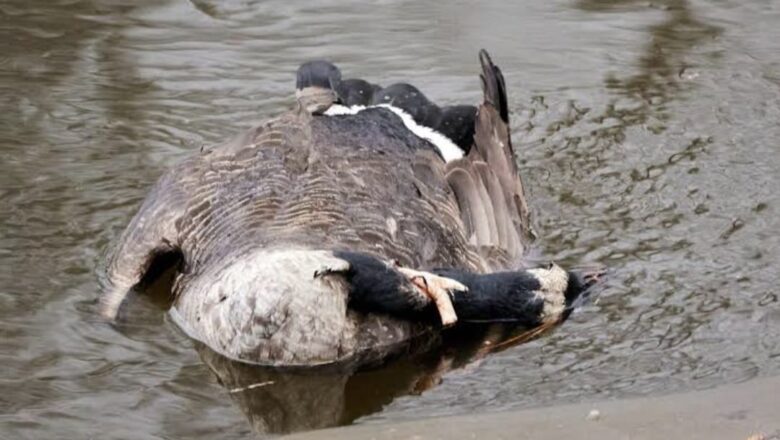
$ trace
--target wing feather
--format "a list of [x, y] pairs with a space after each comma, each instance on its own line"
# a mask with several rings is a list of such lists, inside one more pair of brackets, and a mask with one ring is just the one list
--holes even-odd
[[531, 226], [523, 185], [518, 172], [510, 136], [508, 103], [503, 75], [498, 67], [494, 65], [486, 51], [482, 50], [479, 55], [482, 68], [481, 78], [484, 98], [479, 108], [475, 124], [474, 146], [466, 157], [448, 163], [447, 178], [458, 199], [462, 219], [486, 259], [493, 262], [493, 266], [511, 266], [517, 263], [534, 237]]

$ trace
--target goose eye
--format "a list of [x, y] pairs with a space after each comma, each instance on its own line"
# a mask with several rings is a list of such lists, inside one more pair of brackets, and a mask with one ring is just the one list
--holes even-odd
[[550, 270], [553, 269], [554, 265], [554, 263], [555, 262], [551, 261], [545, 264], [545, 268], [546, 270]]

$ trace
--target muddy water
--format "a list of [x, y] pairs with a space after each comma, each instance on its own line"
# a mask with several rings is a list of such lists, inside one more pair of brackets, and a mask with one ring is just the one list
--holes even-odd
[[[264, 432], [556, 404], [594, 398], [658, 394], [780, 374], [780, 310], [777, 293], [780, 219], [780, 4], [768, 1], [556, 1], [546, 2], [458, 1], [288, 2], [185, 0], [121, 2], [94, 0], [4, 0], [0, 8], [0, 438], [241, 438]], [[105, 252], [163, 169], [204, 144], [212, 143], [290, 106], [294, 69], [302, 60], [327, 56], [348, 74], [384, 83], [408, 79], [441, 104], [475, 102], [480, 97], [475, 51], [486, 46], [504, 70], [510, 92], [515, 141], [540, 237], [539, 254], [567, 263], [600, 262], [612, 267], [612, 277], [597, 299], [552, 333], [487, 357], [465, 361], [452, 354], [399, 361], [386, 368], [349, 377], [337, 374], [301, 375], [256, 370], [248, 373], [196, 347], [174, 329], [157, 306], [141, 301], [134, 319], [115, 329], [95, 318], [96, 280]], [[252, 383], [275, 382], [246, 392], [229, 392], [246, 375]]]

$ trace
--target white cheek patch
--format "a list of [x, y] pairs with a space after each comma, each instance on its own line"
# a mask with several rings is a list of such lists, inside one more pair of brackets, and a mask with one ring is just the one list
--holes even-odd
[[359, 105], [355, 105], [350, 107], [338, 104], [332, 104], [323, 114], [328, 116], [349, 115], [354, 115], [367, 108], [367, 107]]
[[565, 310], [566, 306], [565, 295], [568, 285], [569, 277], [567, 272], [557, 265], [553, 265], [551, 269], [536, 268], [527, 271], [536, 277], [540, 284], [540, 289], [535, 292], [536, 297], [544, 301], [544, 303], [541, 320], [545, 322], [554, 321], [558, 320]]
[[380, 104], [368, 107], [357, 105], [349, 107], [337, 104], [333, 104], [323, 114], [330, 116], [343, 115], [354, 115], [368, 108], [385, 108], [391, 111], [400, 117], [406, 127], [417, 136], [426, 140], [435, 146], [446, 162], [449, 162], [463, 157], [463, 151], [447, 137], [432, 128], [418, 124], [410, 115], [400, 108], [387, 104]]

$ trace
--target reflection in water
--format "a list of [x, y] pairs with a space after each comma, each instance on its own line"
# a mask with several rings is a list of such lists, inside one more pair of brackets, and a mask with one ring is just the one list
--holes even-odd
[[[439, 385], [446, 373], [480, 361], [489, 354], [499, 352], [535, 338], [551, 330], [555, 325], [545, 325], [529, 330], [514, 325], [461, 323], [456, 327], [441, 334], [428, 334], [423, 338], [411, 341], [390, 357], [372, 365], [345, 364], [307, 368], [271, 368], [233, 361], [211, 350], [204, 344], [195, 341], [194, 345], [201, 358], [246, 416], [255, 433], [288, 433], [350, 424], [356, 419], [380, 411], [398, 397], [406, 395], [418, 395]], [[171, 294], [176, 268], [169, 268], [134, 295], [141, 301], [129, 301], [125, 313], [129, 316], [158, 314], [170, 308], [173, 300]]]
[[[250, 432], [239, 406], [261, 431], [287, 431], [304, 427], [506, 409], [706, 387], [780, 372], [780, 319], [775, 266], [780, 254], [777, 140], [780, 136], [779, 40], [780, 5], [776, 2], [610, 1], [543, 2], [394, 0], [293, 2], [277, 0], [116, 1], [112, 0], [7, 0], [0, 2], [0, 214], [0, 432], [1, 438], [246, 438]], [[474, 55], [481, 46], [490, 49], [506, 75], [516, 141], [545, 255], [564, 263], [603, 262], [614, 271], [598, 302], [581, 309], [562, 328], [536, 340], [482, 358], [477, 343], [415, 355], [369, 371], [294, 381], [295, 375], [271, 378], [302, 399], [300, 405], [269, 389], [257, 394], [225, 393], [205, 364], [210, 364], [228, 387], [263, 379], [195, 352], [148, 300], [119, 331], [95, 319], [95, 268], [162, 171], [205, 143], [211, 144], [290, 106], [294, 71], [301, 60], [328, 57], [350, 74], [386, 83], [409, 80], [442, 104], [470, 102], [480, 96]], [[318, 395], [296, 388], [298, 381], [334, 391]], [[302, 416], [311, 408], [324, 409], [322, 421]], [[278, 399], [284, 412], [264, 404], [263, 399]], [[443, 377], [437, 372], [469, 365]]]
[[[150, 82], [139, 79], [136, 62], [127, 58], [127, 52], [121, 50], [125, 28], [132, 24], [128, 17], [134, 10], [161, 3], [149, 0], [134, 2], [131, 6], [109, 1], [29, 1], [9, 0], [0, 5], [0, 12], [13, 26], [0, 26], [0, 45], [2, 57], [14, 62], [6, 64], [7, 70], [27, 79], [15, 93], [3, 93], [1, 98], [7, 106], [0, 123], [4, 129], [4, 137], [9, 140], [23, 140], [24, 144], [41, 142], [47, 127], [71, 116], [72, 111], [60, 108], [52, 97], [66, 99], [70, 90], [83, 97], [97, 100], [104, 104], [110, 121], [129, 117], [136, 121], [144, 119], [133, 111], [145, 97], [144, 93], [149, 90]], [[88, 121], [73, 119], [68, 124], [69, 131], [75, 131]], [[71, 79], [81, 77], [85, 71], [90, 71], [93, 80], [73, 83]], [[90, 53], [87, 59], [77, 56], [85, 52]], [[101, 16], [111, 17], [107, 20], [96, 19]]]
[[253, 429], [259, 433], [287, 433], [349, 424], [359, 418], [379, 411], [397, 397], [405, 395], [418, 395], [440, 384], [443, 376], [447, 373], [483, 359], [488, 354], [528, 340], [549, 329], [530, 331], [498, 325], [482, 326], [461, 324], [457, 329], [445, 333], [443, 340], [435, 339], [417, 343], [405, 352], [379, 366], [355, 368], [348, 366], [288, 369], [260, 367], [232, 361], [214, 352], [202, 344], [195, 344], [200, 356], [248, 418]]
[[[439, 334], [427, 334], [421, 338], [410, 341], [389, 357], [372, 364], [361, 364], [348, 363], [319, 367], [272, 368], [233, 361], [213, 351], [204, 344], [194, 341], [195, 348], [203, 361], [246, 416], [255, 433], [288, 433], [350, 424], [357, 419], [380, 411], [398, 397], [406, 395], [418, 395], [439, 385], [444, 375], [451, 371], [477, 363], [492, 353], [498, 353], [534, 339], [550, 331], [559, 324], [552, 323], [529, 329], [506, 323], [484, 324], [463, 322]], [[173, 304], [172, 289], [177, 271], [177, 267], [169, 267], [132, 294], [138, 301], [128, 301], [123, 311], [128, 317], [124, 322], [133, 322], [130, 317], [161, 314]], [[577, 307], [588, 300], [600, 288], [594, 287], [577, 300]]]
[[662, 120], [666, 118], [665, 105], [671, 100], [680, 98], [679, 94], [683, 91], [683, 80], [688, 74], [685, 70], [690, 67], [685, 60], [690, 51], [700, 44], [710, 41], [722, 33], [722, 28], [700, 20], [694, 15], [689, 0], [665, 0], [656, 3], [634, 0], [607, 1], [603, 0], [579, 0], [577, 6], [589, 12], [603, 12], [639, 8], [656, 8], [663, 11], [663, 18], [660, 23], [649, 26], [647, 30], [650, 38], [644, 47], [637, 63], [638, 72], [623, 78], [610, 74], [605, 81], [607, 89], [615, 90], [629, 98], [641, 103], [640, 107], [613, 114], [628, 124], [644, 124], [650, 114]]

